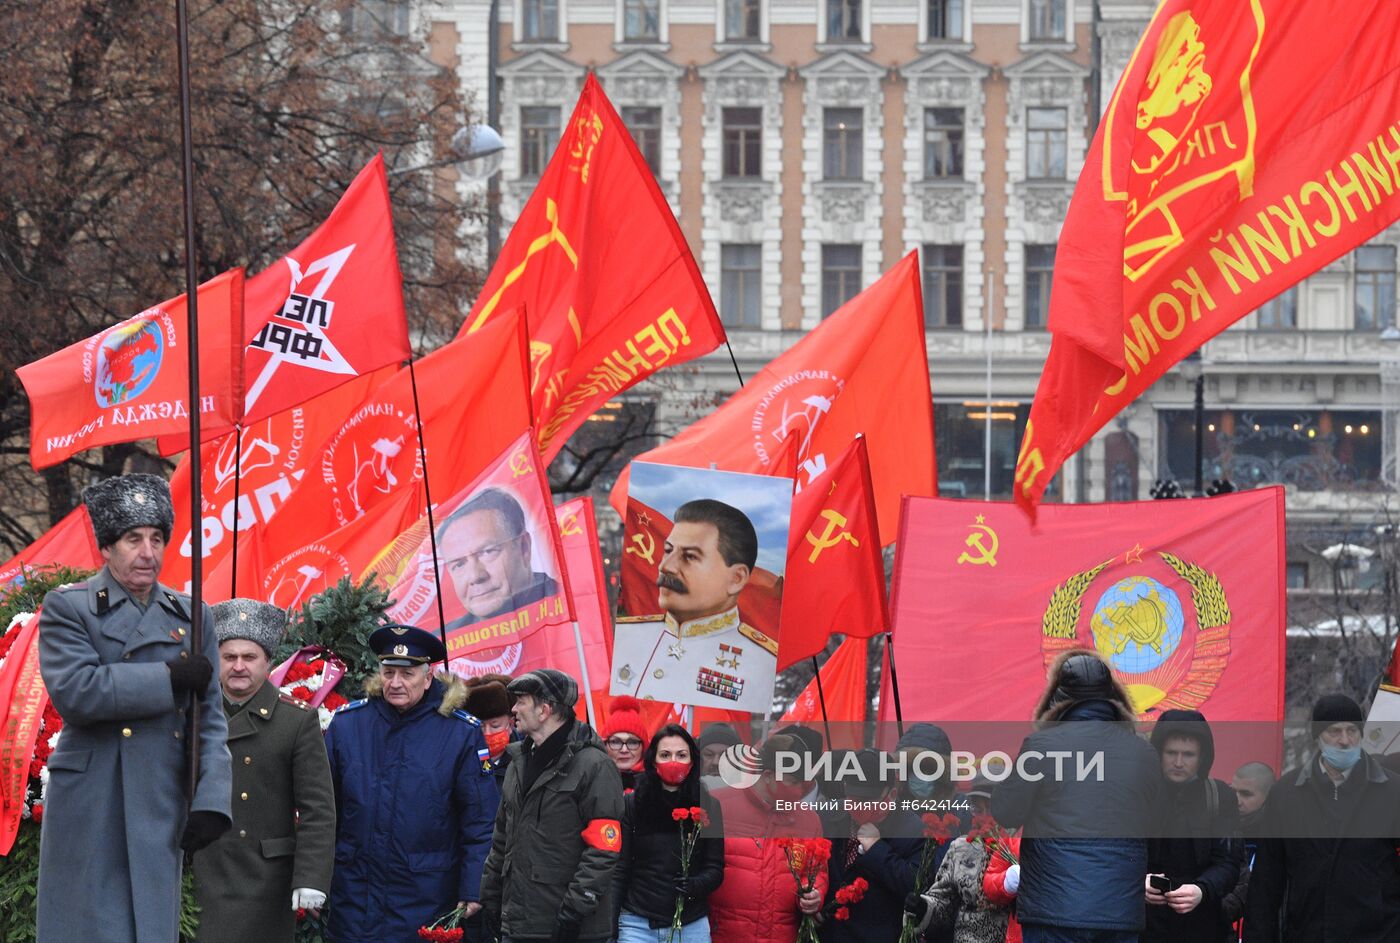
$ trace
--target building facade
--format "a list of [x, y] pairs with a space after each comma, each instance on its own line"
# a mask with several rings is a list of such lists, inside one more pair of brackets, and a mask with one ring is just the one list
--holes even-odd
[[[552, 151], [586, 74], [595, 70], [656, 174], [709, 284], [745, 377], [785, 349], [907, 252], [921, 255], [941, 494], [964, 497], [1009, 497], [1017, 449], [1049, 342], [1045, 321], [1060, 227], [1098, 117], [1154, 8], [1140, 0], [419, 0], [413, 13], [438, 62], [455, 67], [483, 115], [493, 94], [507, 151], [499, 185], [503, 227], [508, 229]], [[1396, 407], [1400, 405], [1400, 332], [1395, 332], [1398, 225], [1244, 319], [1204, 348], [1205, 479], [1226, 478], [1241, 486], [1287, 484], [1292, 528], [1347, 530], [1384, 515], [1395, 479]], [[1158, 478], [1194, 481], [1194, 384], [1174, 370], [1106, 427], [1061, 473], [1051, 500], [1096, 501], [1146, 498]], [[730, 392], [738, 383], [723, 351], [680, 382], [681, 392]], [[1290, 566], [1290, 584], [1304, 587], [1317, 569], [1300, 548]], [[991, 425], [991, 476], [984, 465], [984, 434]]]

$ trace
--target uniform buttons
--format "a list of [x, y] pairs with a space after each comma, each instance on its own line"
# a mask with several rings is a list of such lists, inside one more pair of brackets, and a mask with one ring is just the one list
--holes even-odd
[[128, 738], [132, 736], [132, 728], [127, 727], [122, 728], [122, 736]]
[[188, 659], [189, 655], [188, 651], [181, 651], [180, 656], [181, 659]]
[[177, 730], [173, 731], [173, 735], [176, 740], [181, 739], [181, 732]]
[[186, 629], [182, 627], [178, 629], [178, 633], [181, 637], [186, 635]]
[[240, 830], [239, 833], [239, 838], [243, 838], [247, 837], [247, 833], [246, 830]]
[[252, 761], [251, 756], [245, 756], [244, 761], [245, 765], [251, 765]]
[[241, 800], [245, 801], [249, 798], [247, 792], [243, 792], [240, 796]]

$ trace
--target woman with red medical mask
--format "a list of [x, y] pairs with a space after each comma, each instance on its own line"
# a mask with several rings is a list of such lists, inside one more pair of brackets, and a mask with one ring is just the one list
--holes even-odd
[[[614, 906], [619, 909], [617, 943], [667, 943], [678, 896], [683, 896], [682, 927], [675, 943], [710, 943], [708, 896], [723, 880], [722, 812], [700, 780], [699, 750], [686, 728], [672, 724], [659, 729], [646, 749], [634, 791], [624, 797], [623, 846], [620, 861], [614, 872]], [[704, 808], [709, 819], [694, 847], [687, 874], [682, 874], [682, 827], [672, 814], [676, 809]], [[694, 828], [687, 820], [684, 829]]]

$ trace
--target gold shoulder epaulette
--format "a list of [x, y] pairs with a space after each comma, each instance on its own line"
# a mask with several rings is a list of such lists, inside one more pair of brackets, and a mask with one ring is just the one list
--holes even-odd
[[743, 636], [759, 645], [771, 654], [776, 656], [778, 649], [778, 641], [768, 636], [764, 633], [746, 624], [741, 622], [739, 626], [739, 631]]
[[657, 614], [653, 615], [631, 616], [622, 616], [617, 618], [616, 622], [619, 624], [630, 624], [661, 621], [665, 618], [664, 614]]

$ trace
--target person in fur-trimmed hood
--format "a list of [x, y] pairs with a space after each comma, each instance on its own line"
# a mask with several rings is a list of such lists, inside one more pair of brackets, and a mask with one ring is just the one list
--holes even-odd
[[375, 631], [368, 642], [381, 661], [379, 672], [366, 683], [367, 697], [340, 708], [325, 737], [336, 797], [337, 825], [334, 874], [329, 902], [328, 939], [340, 943], [416, 940], [418, 927], [428, 925], [455, 908], [465, 907], [470, 917], [480, 909], [480, 883], [499, 797], [479, 719], [461, 709], [469, 693], [459, 678], [443, 674], [433, 677], [432, 664], [443, 660], [446, 653], [437, 635], [412, 627], [391, 624]]
[[1024, 740], [1013, 774], [996, 789], [991, 812], [1005, 829], [1025, 828], [1021, 846], [1018, 915], [1026, 943], [1090, 940], [1100, 943], [1134, 942], [1145, 925], [1144, 876], [1147, 870], [1147, 837], [1152, 833], [1162, 785], [1161, 763], [1155, 750], [1135, 733], [1135, 715], [1128, 694], [1099, 655], [1085, 648], [1063, 652], [1050, 667], [1046, 687], [1035, 709], [1036, 731]]

